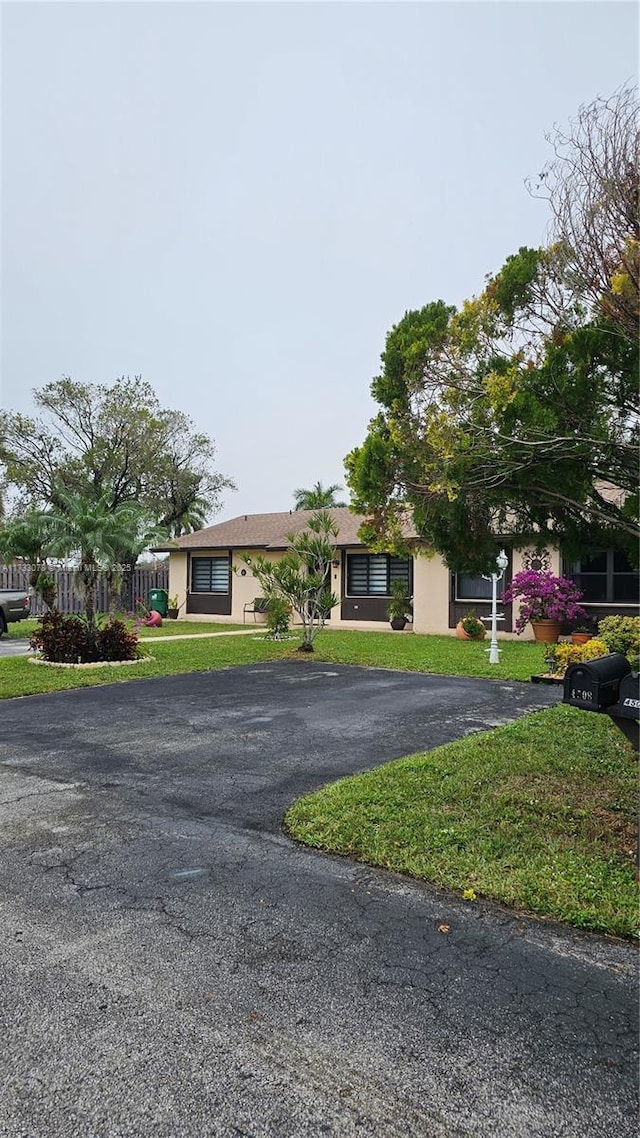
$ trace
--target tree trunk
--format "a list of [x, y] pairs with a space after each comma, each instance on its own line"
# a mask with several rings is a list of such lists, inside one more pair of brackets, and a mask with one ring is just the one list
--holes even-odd
[[108, 574], [109, 594], [109, 611], [131, 612], [135, 610], [136, 599], [133, 595], [133, 575], [137, 561], [137, 555], [133, 560], [124, 553], [119, 559], [117, 571], [112, 571]]
[[80, 566], [79, 577], [79, 581], [84, 602], [85, 614], [88, 629], [93, 634], [95, 631], [95, 599], [98, 576], [98, 572], [97, 568], [86, 564]]

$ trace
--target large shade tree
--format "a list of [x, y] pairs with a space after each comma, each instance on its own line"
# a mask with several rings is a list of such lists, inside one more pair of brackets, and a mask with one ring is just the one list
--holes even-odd
[[[218, 510], [222, 492], [234, 484], [216, 470], [214, 442], [205, 434], [197, 430], [188, 415], [162, 407], [151, 385], [139, 378], [123, 377], [111, 386], [80, 383], [64, 377], [34, 392], [35, 416], [7, 412], [0, 420], [0, 462], [17, 502], [16, 510], [52, 508], [64, 514], [65, 494], [80, 495], [84, 500], [104, 503], [111, 511], [125, 503], [137, 503], [165, 536], [178, 536]], [[132, 551], [124, 547], [119, 552], [125, 580], [133, 568]]]
[[439, 300], [407, 315], [388, 334], [381, 375], [372, 382], [372, 393], [382, 409], [370, 424], [367, 439], [346, 458], [354, 508], [370, 516], [369, 539], [388, 540], [397, 531], [399, 515], [410, 505], [418, 531], [440, 551], [452, 568], [483, 572], [495, 558], [497, 534], [508, 532], [533, 541], [562, 539], [568, 551], [590, 544], [614, 541], [638, 556], [638, 344], [632, 316], [638, 312], [638, 129], [629, 92], [622, 92], [612, 101], [599, 100], [582, 110], [570, 132], [558, 139], [553, 166], [540, 177], [552, 200], [552, 242], [546, 249], [520, 249], [487, 284], [482, 293], [456, 311]]

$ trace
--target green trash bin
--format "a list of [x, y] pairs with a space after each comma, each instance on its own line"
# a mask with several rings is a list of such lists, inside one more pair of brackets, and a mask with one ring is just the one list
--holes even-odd
[[168, 592], [164, 589], [151, 589], [148, 594], [148, 605], [149, 609], [157, 612], [163, 617], [167, 616], [168, 604]]

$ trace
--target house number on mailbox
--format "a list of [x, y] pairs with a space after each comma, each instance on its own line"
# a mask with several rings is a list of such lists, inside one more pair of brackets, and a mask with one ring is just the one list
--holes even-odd
[[584, 702], [589, 702], [593, 701], [593, 692], [589, 691], [572, 688], [571, 691], [571, 698], [580, 700]]

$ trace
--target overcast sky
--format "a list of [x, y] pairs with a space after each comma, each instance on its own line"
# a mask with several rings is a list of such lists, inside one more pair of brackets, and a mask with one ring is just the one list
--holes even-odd
[[5, 3], [2, 7], [2, 406], [29, 411], [32, 390], [63, 375], [100, 384], [138, 373], [151, 382], [163, 404], [184, 410], [217, 441], [219, 469], [236, 481], [239, 490], [226, 494], [219, 519], [242, 513], [289, 509], [294, 487], [344, 481], [343, 456], [363, 439], [374, 408], [369, 392], [387, 332], [407, 311], [440, 297], [453, 304], [481, 290], [484, 277], [520, 246], [544, 241], [547, 211], [523, 186], [551, 154], [544, 135], [597, 95], [606, 95], [637, 74], [637, 6], [632, 2], [337, 3]]

